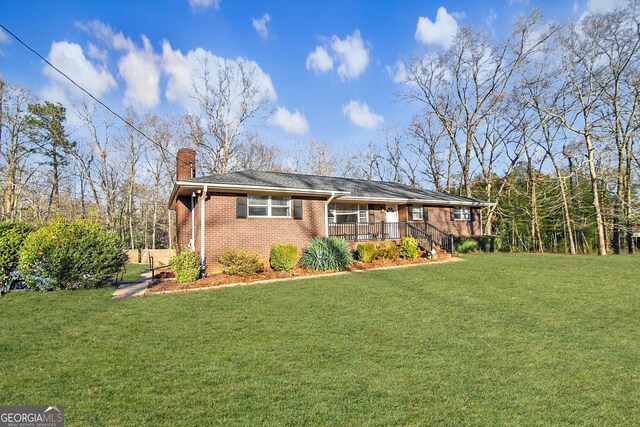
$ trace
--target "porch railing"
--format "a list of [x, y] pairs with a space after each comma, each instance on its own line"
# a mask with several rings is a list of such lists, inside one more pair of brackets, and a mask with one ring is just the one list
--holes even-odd
[[400, 233], [400, 223], [396, 222], [383, 222], [361, 223], [333, 223], [329, 224], [329, 235], [339, 237], [351, 241], [369, 241], [374, 240], [397, 239], [402, 237]]
[[398, 239], [407, 236], [411, 236], [416, 238], [424, 249], [432, 249], [434, 244], [436, 244], [448, 252], [453, 254], [453, 235], [441, 230], [426, 222], [392, 222], [380, 221], [382, 222], [362, 223], [330, 223], [328, 227], [329, 229], [329, 235], [339, 237], [349, 241], [370, 241], [375, 240]]
[[449, 253], [453, 255], [454, 253], [454, 248], [453, 235], [435, 227], [427, 222], [416, 222], [412, 223], [407, 223], [407, 235], [413, 236], [419, 240], [425, 239], [431, 242], [431, 249], [433, 249], [433, 244], [436, 244]]

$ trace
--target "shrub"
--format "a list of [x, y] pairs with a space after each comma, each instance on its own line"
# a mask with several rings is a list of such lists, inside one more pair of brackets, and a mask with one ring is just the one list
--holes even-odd
[[358, 245], [357, 250], [358, 259], [363, 262], [370, 263], [378, 259], [379, 255], [377, 247], [372, 243], [363, 243]]
[[283, 271], [289, 271], [297, 264], [297, 247], [293, 244], [282, 244], [276, 243], [271, 247], [270, 256], [270, 264], [274, 270]]
[[316, 237], [305, 247], [300, 261], [300, 265], [314, 270], [343, 270], [353, 262], [352, 252], [346, 240], [338, 238], [334, 236], [328, 237]]
[[378, 251], [379, 251], [380, 258], [387, 259], [396, 259], [400, 257], [400, 251], [401, 249], [395, 241], [391, 240], [385, 240], [380, 243]]
[[199, 277], [201, 270], [201, 263], [199, 255], [195, 252], [189, 251], [183, 251], [171, 259], [170, 263], [172, 267], [175, 276], [178, 282], [183, 283], [191, 282], [195, 280]]
[[419, 254], [419, 245], [417, 240], [413, 237], [403, 237], [401, 241], [400, 254], [401, 258], [414, 259], [418, 258]]
[[102, 226], [94, 222], [81, 220], [67, 221], [60, 219], [28, 235], [20, 251], [20, 258], [18, 269], [25, 279], [25, 284], [31, 289], [63, 289], [94, 288], [112, 283], [116, 275], [124, 266], [127, 260], [123, 244], [115, 232], [106, 231]]
[[0, 286], [6, 285], [10, 278], [11, 273], [17, 268], [19, 261], [19, 256], [20, 250], [26, 238], [32, 231], [31, 227], [26, 224], [17, 222], [2, 222], [0, 225]]
[[244, 250], [228, 250], [223, 252], [219, 258], [219, 262], [223, 267], [223, 271], [228, 274], [244, 277], [254, 275], [264, 270], [264, 264], [256, 253]]
[[476, 239], [472, 238], [462, 238], [459, 243], [455, 246], [455, 253], [464, 253], [473, 252], [477, 251], [479, 247]]

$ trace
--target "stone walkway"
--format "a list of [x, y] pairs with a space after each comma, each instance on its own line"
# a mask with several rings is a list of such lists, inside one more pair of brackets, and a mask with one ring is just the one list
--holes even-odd
[[134, 282], [121, 283], [112, 295], [112, 299], [120, 299], [125, 298], [136, 297], [144, 295], [151, 281], [151, 270], [146, 270], [142, 272], [139, 280]]

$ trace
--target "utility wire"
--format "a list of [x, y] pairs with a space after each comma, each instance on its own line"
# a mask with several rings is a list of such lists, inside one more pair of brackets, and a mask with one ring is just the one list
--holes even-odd
[[[171, 155], [164, 147], [118, 113], [77, 83], [70, 77], [54, 65], [15, 34], [2, 24], [0, 22], [0, 27], [27, 49], [37, 56], [49, 66], [61, 75], [96, 102], [118, 118], [128, 126], [155, 145], [167, 154]], [[186, 162], [175, 155], [175, 159], [193, 168], [193, 166], [190, 162]]]

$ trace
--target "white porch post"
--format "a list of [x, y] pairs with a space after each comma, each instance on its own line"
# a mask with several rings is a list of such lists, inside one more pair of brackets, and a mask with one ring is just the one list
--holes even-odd
[[205, 235], [206, 237], [205, 228], [205, 223], [206, 211], [205, 211], [207, 192], [208, 188], [205, 184], [203, 191], [201, 201], [201, 251], [200, 249], [201, 255], [201, 262], [204, 267], [205, 261]]
[[333, 191], [330, 198], [326, 201], [325, 206], [324, 225], [325, 223], [325, 237], [329, 237], [329, 233], [328, 214], [329, 210], [328, 207], [331, 202], [335, 197], [335, 193]]

